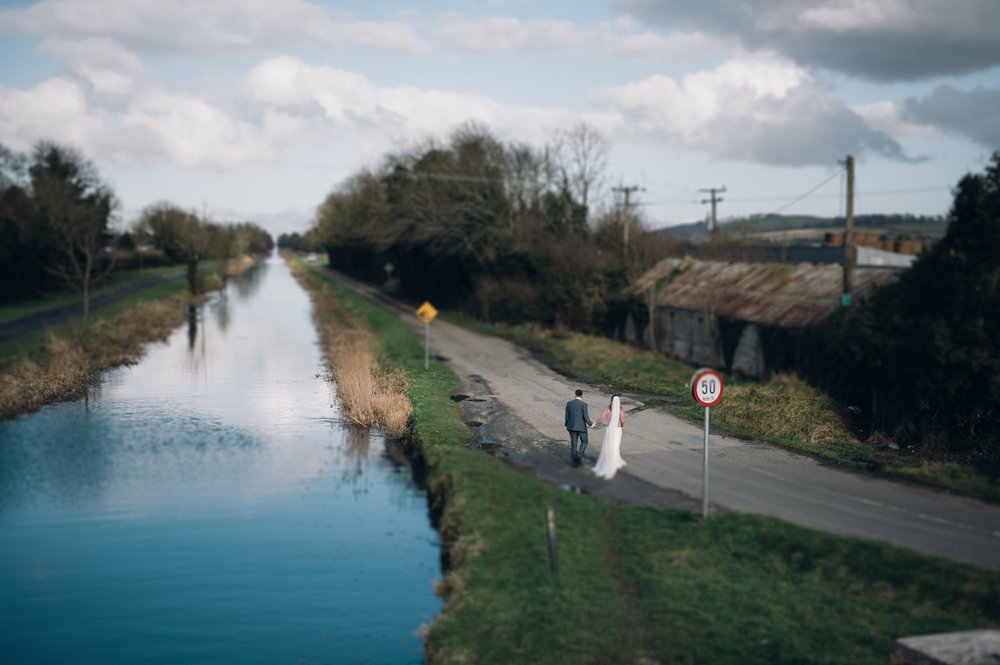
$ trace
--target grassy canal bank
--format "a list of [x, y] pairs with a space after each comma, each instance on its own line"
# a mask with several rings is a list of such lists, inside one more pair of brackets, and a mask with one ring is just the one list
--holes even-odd
[[[72, 396], [94, 381], [100, 371], [136, 362], [149, 342], [165, 339], [175, 328], [186, 320], [189, 304], [203, 300], [205, 295], [193, 297], [188, 293], [186, 277], [182, 275], [141, 290], [92, 313], [86, 322], [77, 317], [48, 329], [25, 334], [0, 344], [0, 419], [10, 418], [38, 409], [46, 403]], [[225, 264], [206, 262], [202, 269], [202, 284], [207, 291], [222, 288], [225, 276], [234, 276], [253, 265], [253, 259], [245, 258]], [[57, 296], [29, 302], [0, 307], [0, 321], [9, 321], [73, 302], [72, 298]], [[94, 295], [110, 289], [125, 287], [148, 277], [168, 272], [176, 268], [155, 268], [118, 275]]]
[[[450, 397], [460, 384], [449, 368], [434, 360], [425, 371], [421, 343], [399, 320], [330, 280], [331, 292], [378, 335], [387, 362], [406, 373], [413, 410], [412, 429], [427, 466], [432, 512], [443, 541], [446, 570], [439, 589], [447, 604], [427, 635], [427, 655], [431, 663], [887, 663], [896, 637], [1000, 626], [1000, 574], [856, 539], [837, 537], [757, 515], [720, 514], [705, 522], [688, 513], [620, 505], [563, 490], [519, 473], [477, 448]], [[548, 506], [555, 510], [560, 569], [556, 575], [549, 568], [544, 513]]]

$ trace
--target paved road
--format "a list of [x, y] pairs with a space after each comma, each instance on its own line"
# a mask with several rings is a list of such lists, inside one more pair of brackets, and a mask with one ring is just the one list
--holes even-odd
[[[700, 507], [703, 448], [703, 427], [683, 421], [623, 395], [626, 422], [621, 451], [628, 464], [612, 482], [597, 480], [588, 471], [600, 448], [600, 433], [591, 432], [590, 464], [581, 469], [568, 468], [568, 443], [563, 424], [563, 406], [578, 386], [584, 389], [593, 414], [599, 415], [608, 401], [607, 393], [557, 374], [530, 356], [529, 352], [499, 338], [482, 335], [437, 319], [432, 325], [431, 352], [445, 360], [484, 404], [487, 420], [491, 414], [522, 420], [528, 427], [498, 427], [522, 441], [505, 443], [513, 452], [513, 462], [527, 468], [538, 466], [538, 475], [568, 485], [638, 503]], [[844, 470], [769, 445], [714, 435], [710, 436], [710, 504], [714, 508], [772, 515], [809, 528], [896, 544], [922, 552], [1000, 570], [1000, 507], [908, 484], [886, 480]], [[354, 286], [393, 310], [421, 336], [423, 325], [408, 306], [402, 306], [354, 282]], [[559, 467], [554, 473], [545, 469], [554, 463]], [[495, 400], [499, 407], [490, 409], [490, 400]]]

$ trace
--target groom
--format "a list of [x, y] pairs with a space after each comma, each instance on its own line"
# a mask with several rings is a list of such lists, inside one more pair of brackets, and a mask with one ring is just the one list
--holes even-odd
[[[574, 466], [580, 465], [588, 443], [588, 435], [587, 428], [593, 425], [589, 417], [587, 403], [582, 400], [583, 393], [582, 389], [577, 389], [573, 400], [568, 401], [565, 407], [565, 425], [570, 435], [571, 447], [571, 459]], [[577, 444], [578, 438], [580, 443], [579, 453], [577, 453]]]

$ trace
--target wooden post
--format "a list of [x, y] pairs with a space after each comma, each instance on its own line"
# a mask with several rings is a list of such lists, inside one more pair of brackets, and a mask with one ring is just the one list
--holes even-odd
[[559, 573], [558, 555], [556, 539], [554, 509], [550, 506], [546, 508], [546, 526], [548, 543], [550, 570], [554, 573]]

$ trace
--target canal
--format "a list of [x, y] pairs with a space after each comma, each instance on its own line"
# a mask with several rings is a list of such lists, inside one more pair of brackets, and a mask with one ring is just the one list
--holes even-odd
[[138, 365], [110, 371], [80, 399], [49, 405], [36, 414], [0, 423], [0, 663], [421, 663], [423, 630], [441, 608], [432, 590], [440, 575], [440, 542], [429, 521], [426, 497], [397, 446], [373, 432], [349, 427], [341, 420], [335, 389], [328, 383], [308, 298], [279, 257], [272, 257], [228, 284], [165, 342], [152, 345]]

